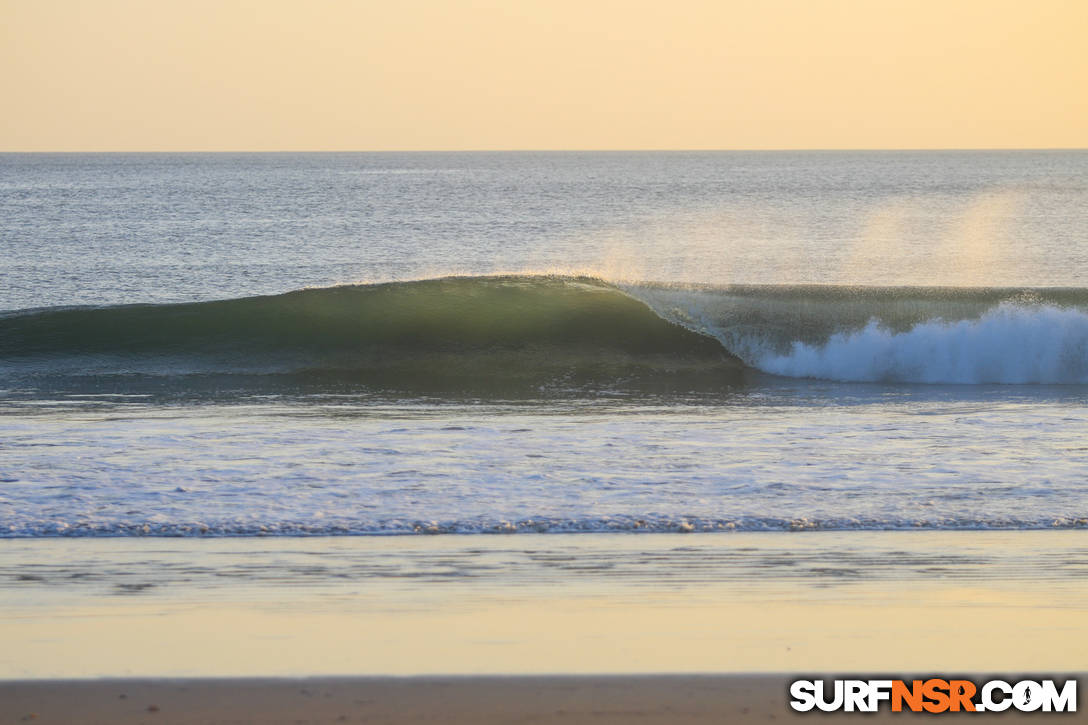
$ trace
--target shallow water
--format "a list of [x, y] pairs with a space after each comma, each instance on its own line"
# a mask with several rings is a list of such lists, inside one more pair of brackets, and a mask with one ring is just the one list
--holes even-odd
[[120, 676], [266, 676], [396, 674], [871, 671], [875, 672], [1070, 671], [1082, 670], [1088, 553], [1080, 531], [1014, 532], [848, 532], [790, 534], [749, 533], [632, 535], [606, 534], [500, 536], [195, 539], [27, 539], [2, 542], [0, 556], [0, 678], [32, 678]]
[[1088, 462], [1088, 416], [1083, 393], [1060, 386], [1013, 391], [1006, 386], [883, 386], [810, 383], [747, 388], [738, 393], [685, 400], [642, 398], [405, 403], [358, 396], [263, 397], [239, 402], [169, 402], [92, 397], [9, 401], [4, 405], [1, 508], [2, 536], [291, 535], [509, 532], [680, 531], [931, 528], [1079, 528], [1088, 526], [1088, 494], [1083, 479]]

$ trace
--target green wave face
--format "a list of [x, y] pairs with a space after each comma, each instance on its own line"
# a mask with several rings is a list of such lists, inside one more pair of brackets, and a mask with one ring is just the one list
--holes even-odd
[[39, 381], [54, 378], [96, 380], [115, 387], [150, 380], [181, 385], [195, 377], [231, 378], [237, 387], [245, 376], [268, 383], [271, 375], [305, 386], [342, 385], [394, 390], [460, 389], [480, 392], [571, 386], [703, 388], [736, 383], [743, 366], [713, 339], [662, 319], [643, 303], [602, 282], [588, 278], [488, 277], [455, 278], [303, 290], [280, 295], [198, 303], [33, 310], [0, 317], [0, 374]]

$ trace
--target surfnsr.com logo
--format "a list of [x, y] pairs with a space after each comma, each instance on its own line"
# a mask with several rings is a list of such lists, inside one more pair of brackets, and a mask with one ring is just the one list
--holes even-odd
[[903, 711], [933, 713], [958, 712], [1001, 712], [1011, 709], [1023, 712], [1077, 712], [1077, 680], [1065, 680], [1061, 685], [1050, 679], [1009, 682], [997, 679], [976, 683], [969, 680], [932, 678], [924, 680], [876, 679], [796, 680], [790, 686], [790, 705], [794, 711], [805, 712], [814, 711], [875, 712], [883, 707], [895, 712]]

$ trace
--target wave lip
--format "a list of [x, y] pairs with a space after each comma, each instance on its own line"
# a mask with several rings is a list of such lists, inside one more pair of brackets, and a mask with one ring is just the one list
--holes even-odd
[[896, 382], [966, 384], [1088, 384], [1088, 314], [1078, 309], [1003, 303], [974, 320], [945, 321], [940, 319], [921, 323], [904, 332], [895, 332], [873, 319], [860, 331], [834, 334], [823, 346], [794, 341], [788, 354], [767, 354], [756, 362], [757, 368], [773, 374], [854, 382]]
[[646, 383], [693, 387], [734, 383], [743, 366], [713, 339], [662, 319], [644, 304], [602, 281], [588, 278], [536, 277], [454, 278], [302, 290], [285, 294], [210, 302], [30, 310], [0, 316], [0, 375], [29, 378], [110, 381], [113, 387], [130, 387], [139, 382], [185, 379], [192, 386], [195, 377], [269, 380], [270, 375], [305, 385], [352, 384], [391, 390], [534, 388], [551, 385], [618, 385]]

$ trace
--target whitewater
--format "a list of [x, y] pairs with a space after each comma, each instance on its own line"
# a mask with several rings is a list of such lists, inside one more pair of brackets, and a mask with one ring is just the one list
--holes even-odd
[[757, 363], [762, 370], [782, 375], [811, 377], [842, 381], [941, 383], [1078, 384], [1088, 383], [1088, 318], [1083, 311], [1046, 307], [1035, 309], [1003, 305], [984, 314], [978, 321], [949, 322], [940, 319], [920, 324], [905, 333], [892, 333], [873, 320], [862, 331], [835, 334], [822, 348], [795, 342], [787, 355], [764, 355]]
[[0, 161], [0, 538], [185, 536], [198, 537], [515, 533], [1080, 529], [1088, 526], [1088, 289], [1083, 284], [1088, 234], [1088, 154], [1081, 152], [938, 152], [694, 153], [313, 154], [17, 154]]

